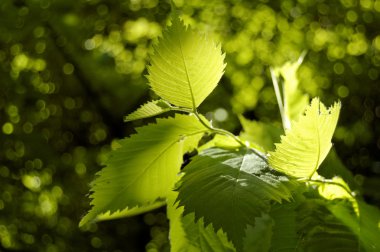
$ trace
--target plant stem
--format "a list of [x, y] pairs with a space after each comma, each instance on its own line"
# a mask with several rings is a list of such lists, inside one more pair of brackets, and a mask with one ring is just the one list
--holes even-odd
[[272, 81], [274, 88], [274, 89], [276, 96], [277, 102], [279, 107], [280, 115], [282, 120], [282, 124], [285, 131], [287, 129], [289, 124], [287, 121], [287, 119], [284, 110], [284, 106], [280, 90], [277, 78], [274, 71], [272, 67], [271, 66], [270, 70]]
[[243, 147], [251, 150], [252, 151], [262, 159], [266, 162], [267, 162], [267, 158], [257, 151], [255, 149], [251, 148], [245, 143], [241, 140], [237, 136], [230, 132], [226, 130], [218, 128], [214, 128], [213, 126], [206, 123], [200, 115], [196, 109], [194, 109], [193, 112], [194, 114], [201, 123], [208, 129], [213, 133], [222, 135], [227, 136], [232, 138]]

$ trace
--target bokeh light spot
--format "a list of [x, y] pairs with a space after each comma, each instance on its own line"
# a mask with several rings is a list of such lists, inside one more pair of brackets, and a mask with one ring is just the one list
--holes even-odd
[[64, 63], [63, 69], [63, 73], [67, 75], [71, 75], [74, 71], [74, 66], [70, 63], [66, 63], [65, 65]]
[[77, 174], [81, 176], [85, 174], [86, 173], [86, 169], [87, 169], [85, 165], [86, 164], [81, 163], [77, 163], [75, 167], [75, 170]]
[[223, 108], [220, 108], [216, 109], [214, 113], [214, 117], [216, 121], [223, 122], [227, 120], [228, 116], [228, 112]]
[[3, 133], [9, 135], [13, 133], [14, 129], [13, 124], [9, 122], [8, 122], [4, 124], [3, 123], [2, 129]]
[[335, 63], [333, 68], [335, 73], [339, 75], [343, 74], [345, 69], [344, 65], [342, 63], [338, 62], [339, 63]]
[[339, 87], [337, 91], [339, 96], [339, 97], [344, 98], [348, 96], [349, 94], [349, 90], [346, 86], [342, 85], [340, 86]]
[[22, 182], [26, 188], [30, 189], [32, 191], [40, 191], [41, 181], [40, 177], [33, 175], [25, 175], [23, 176], [22, 177]]
[[98, 237], [93, 237], [91, 240], [91, 245], [95, 248], [100, 248], [102, 245], [102, 240]]
[[24, 132], [27, 134], [28, 134], [32, 133], [33, 129], [33, 124], [29, 122], [25, 122], [23, 125], [23, 127], [22, 127]]

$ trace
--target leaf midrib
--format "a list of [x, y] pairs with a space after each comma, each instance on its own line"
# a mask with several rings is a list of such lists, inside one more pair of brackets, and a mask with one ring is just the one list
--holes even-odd
[[313, 170], [309, 176], [309, 178], [310, 180], [316, 171], [317, 171], [319, 164], [321, 149], [320, 133], [319, 131], [318, 122], [320, 114], [319, 112], [320, 108], [319, 110], [320, 103], [318, 101], [318, 110], [316, 112], [317, 114], [314, 121], [314, 126], [316, 131], [317, 137], [317, 159], [314, 167]]
[[187, 67], [185, 59], [183, 52], [182, 43], [181, 37], [178, 38], [181, 55], [181, 58], [183, 62], [185, 70], [187, 80], [191, 97], [192, 104], [193, 106], [193, 110], [197, 109], [196, 108], [196, 106], [195, 101], [191, 84], [190, 78]]
[[[164, 153], [169, 149], [176, 143], [184, 136], [188, 137], [191, 136], [207, 132], [207, 130], [201, 130], [203, 131], [199, 131], [188, 134], [184, 134], [180, 136], [177, 138], [167, 146], [164, 150], [160, 152], [160, 154], [151, 161], [142, 171], [135, 179], [126, 185], [125, 185], [123, 189], [120, 190], [117, 194], [107, 205], [111, 205], [119, 198], [121, 194], [125, 192], [125, 190], [135, 183], [136, 183], [137, 180], [146, 173], [155, 161], [161, 157], [162, 157], [163, 153]], [[139, 206], [139, 204], [134, 205], [136, 206], [127, 206], [123, 208], [132, 207]], [[106, 207], [105, 205], [103, 208], [103, 211], [99, 211], [99, 213], [103, 213], [103, 212]]]

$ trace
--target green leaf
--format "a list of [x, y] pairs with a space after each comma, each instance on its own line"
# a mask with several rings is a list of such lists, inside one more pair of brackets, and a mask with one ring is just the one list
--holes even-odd
[[334, 147], [333, 147], [322, 164], [321, 165], [318, 171], [318, 174], [328, 179], [330, 179], [337, 176], [341, 177], [349, 186], [353, 190], [358, 190], [359, 186], [355, 180], [354, 176], [350, 170], [344, 165], [342, 161], [338, 156]]
[[274, 204], [271, 208], [270, 212], [256, 219], [255, 227], [248, 226], [246, 233], [246, 237], [244, 245], [244, 251], [255, 252], [279, 251], [284, 252], [288, 251], [290, 252], [297, 251], [299, 236], [297, 233], [296, 208], [299, 203], [295, 202], [288, 202], [281, 204]]
[[106, 167], [99, 172], [97, 177], [92, 184], [91, 204], [93, 207], [80, 223], [82, 225], [96, 218], [100, 214], [108, 213], [112, 214], [117, 211], [133, 208], [137, 206], [146, 206], [166, 197], [169, 191], [174, 187], [174, 183], [177, 179], [183, 159], [183, 154], [196, 146], [206, 129], [194, 116], [176, 115], [176, 118], [158, 119], [156, 124], [151, 124], [137, 129], [137, 134], [120, 141], [121, 147], [113, 151], [106, 163]]
[[164, 31], [163, 36], [154, 49], [154, 53], [151, 57], [151, 63], [148, 67], [148, 79], [151, 87], [156, 94], [173, 104], [180, 107], [193, 108], [197, 108], [216, 86], [224, 72], [225, 65], [224, 60], [225, 55], [222, 54], [220, 45], [216, 46], [213, 42], [197, 34], [188, 28], [182, 23], [177, 15], [173, 15], [172, 25], [168, 29]]
[[273, 220], [274, 224], [272, 231], [273, 232], [271, 246], [271, 251], [279, 251], [283, 252], [290, 251], [288, 252], [298, 251], [297, 248], [299, 245], [299, 241], [301, 238], [297, 229], [297, 216], [296, 207], [300, 204], [297, 202], [292, 202], [284, 204], [277, 204], [272, 207], [270, 214]]
[[244, 251], [255, 252], [264, 252], [269, 251], [271, 243], [272, 231], [273, 221], [268, 214], [264, 214], [264, 215], [255, 219], [255, 226], [248, 225], [246, 231], [246, 236], [244, 240]]
[[196, 252], [201, 251], [197, 247], [190, 244], [183, 226], [182, 219], [183, 207], [179, 208], [177, 203], [174, 203], [178, 193], [173, 191], [169, 195], [167, 199], [167, 216], [169, 220], [169, 233], [170, 247], [170, 251], [175, 252]]
[[186, 215], [185, 217], [182, 216], [183, 212], [183, 207], [178, 207], [178, 203], [174, 203], [178, 193], [176, 192], [172, 192], [168, 199], [167, 210], [168, 216], [170, 223], [170, 235], [171, 251], [174, 252], [180, 251], [181, 252], [231, 252], [236, 251], [230, 242], [228, 242], [226, 234], [220, 230], [216, 233], [211, 225], [205, 227], [202, 220], [196, 223], [193, 214]]
[[145, 118], [151, 117], [170, 111], [171, 109], [169, 104], [162, 100], [154, 100], [156, 101], [151, 101], [146, 103], [139, 108], [135, 111], [131, 113], [124, 118], [124, 121], [127, 122]]
[[318, 98], [314, 98], [303, 116], [298, 121], [293, 124], [291, 129], [287, 130], [285, 136], [281, 137], [281, 143], [276, 145], [276, 150], [270, 153], [268, 160], [271, 166], [275, 169], [291, 176], [299, 178], [310, 178], [316, 171], [329, 152], [332, 145], [331, 140], [338, 120], [341, 104], [338, 102], [328, 109], [321, 103]]
[[94, 220], [95, 221], [101, 221], [117, 219], [122, 218], [129, 217], [141, 214], [156, 209], [165, 205], [167, 203], [164, 201], [158, 201], [151, 204], [149, 204], [129, 209], [128, 208], [123, 210], [114, 212], [111, 214], [109, 211], [103, 214], [99, 214]]
[[212, 148], [204, 151], [193, 159], [190, 163], [184, 170], [185, 174], [180, 181], [178, 199], [180, 206], [184, 206], [184, 214], [186, 215], [194, 212], [196, 221], [202, 217], [206, 226], [211, 223], [216, 230], [222, 228], [238, 250], [242, 249], [244, 236], [247, 225], [255, 225], [255, 217], [261, 216], [263, 212], [267, 212], [271, 201], [281, 202], [283, 199], [288, 200], [292, 197], [288, 185], [290, 183], [287, 177], [276, 174], [276, 172], [270, 169], [265, 159], [249, 149], [243, 149], [235, 151], [230, 151], [217, 148]]
[[240, 137], [245, 140], [258, 145], [266, 151], [271, 151], [275, 149], [275, 143], [280, 141], [280, 137], [283, 132], [282, 128], [279, 128], [272, 124], [255, 121], [251, 121], [247, 119], [240, 115], [239, 119], [241, 123], [243, 128], [243, 132], [241, 132]]
[[371, 252], [380, 251], [380, 210], [373, 206], [369, 205], [362, 201], [358, 200], [357, 202], [358, 208], [357, 212], [352, 209], [351, 204], [337, 203], [333, 204], [333, 203], [328, 204], [327, 208], [343, 223], [352, 230], [353, 233], [358, 237], [361, 244], [366, 250]]
[[298, 69], [302, 63], [304, 56], [305, 58], [306, 53], [303, 53], [295, 63], [287, 62], [283, 65], [274, 69], [274, 72], [277, 78], [281, 80], [284, 111], [284, 126], [286, 129], [291, 128], [291, 122], [298, 119], [302, 114], [307, 106], [309, 101], [309, 96], [300, 91], [299, 86], [299, 80], [297, 76]]
[[202, 151], [213, 147], [217, 147], [225, 149], [238, 149], [242, 145], [239, 143], [230, 136], [216, 134], [213, 139], [202, 145], [198, 148], [198, 151]]
[[[321, 251], [345, 251], [350, 252], [361, 251], [358, 241], [353, 232], [338, 218], [329, 212], [329, 211], [326, 207], [327, 202], [322, 200], [314, 199], [308, 199], [299, 206], [296, 211], [297, 215], [296, 219], [297, 221], [297, 229], [300, 236], [297, 248], [302, 251], [320, 252]], [[296, 249], [289, 251], [297, 251]], [[336, 202], [333, 203], [335, 206]]]

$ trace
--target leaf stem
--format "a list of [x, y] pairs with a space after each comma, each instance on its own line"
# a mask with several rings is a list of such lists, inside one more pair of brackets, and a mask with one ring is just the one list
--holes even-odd
[[339, 183], [335, 182], [331, 180], [324, 179], [324, 180], [307, 179], [303, 179], [305, 180], [300, 180], [298, 181], [308, 182], [312, 182], [320, 184], [328, 184], [338, 186], [346, 191], [351, 198], [354, 199], [355, 199], [354, 195], [352, 195], [352, 192], [343, 185]]
[[201, 115], [202, 114], [199, 114], [196, 108], [192, 109], [181, 107], [174, 106], [170, 105], [170, 110], [175, 111], [182, 112], [190, 114], [194, 114], [202, 125], [212, 133], [227, 136], [232, 138], [239, 144], [243, 147], [251, 150], [263, 160], [267, 163], [267, 159], [265, 155], [264, 155], [252, 148], [241, 140], [240, 141], [239, 137], [228, 131], [220, 128], [215, 128], [211, 125], [210, 125], [206, 122], [204, 120]]
[[193, 112], [194, 114], [201, 123], [208, 129], [212, 132], [216, 134], [224, 135], [232, 138], [239, 144], [243, 147], [251, 150], [252, 151], [262, 159], [266, 162], [267, 162], [267, 158], [257, 151], [255, 149], [251, 148], [245, 143], [241, 140], [240, 141], [239, 137], [228, 131], [223, 129], [218, 128], [214, 128], [213, 126], [206, 123], [200, 115], [196, 109], [194, 109]]
[[270, 70], [272, 81], [274, 89], [276, 96], [277, 101], [279, 108], [280, 114], [282, 121], [282, 123], [284, 130], [288, 129], [289, 124], [287, 118], [285, 114], [283, 101], [279, 86], [279, 84], [275, 73], [273, 68], [271, 66]]
[[194, 114], [201, 123], [208, 129], [212, 132], [214, 133], [223, 135], [228, 136], [232, 138], [243, 147], [247, 147], [247, 145], [243, 142], [236, 136], [230, 132], [226, 130], [218, 128], [214, 128], [214, 127], [206, 123], [200, 115], [195, 109], [193, 112]]

